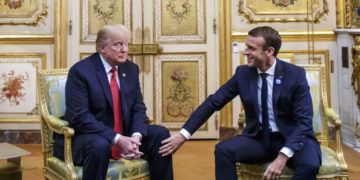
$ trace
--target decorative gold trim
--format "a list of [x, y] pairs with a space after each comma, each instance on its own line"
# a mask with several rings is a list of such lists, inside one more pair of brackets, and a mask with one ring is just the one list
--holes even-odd
[[53, 44], [54, 42], [54, 36], [52, 35], [0, 35], [0, 43], [1, 45], [20, 44]]
[[304, 13], [291, 13], [297, 16], [287, 18], [279, 17], [280, 18], [275, 18], [276, 15], [279, 15], [273, 13], [268, 15], [268, 17], [264, 18], [258, 18], [254, 17], [254, 13], [246, 9], [245, 10], [244, 4], [245, 6], [245, 0], [239, 0], [238, 7], [238, 11], [239, 15], [243, 17], [243, 18], [247, 23], [252, 24], [267, 22], [279, 22], [283, 23], [288, 22], [307, 22], [320, 23], [320, 20], [324, 18], [324, 17], [329, 11], [327, 0], [322, 0], [323, 4], [323, 7], [317, 11], [311, 19], [307, 17], [306, 12], [302, 18], [296, 17]]
[[[0, 54], [0, 57], [3, 58], [39, 58], [41, 59], [40, 66], [41, 64], [41, 69], [46, 69], [46, 54], [42, 53], [13, 53], [9, 54]], [[37, 112], [39, 116], [39, 117], [35, 118], [33, 117], [15, 118], [0, 118], [1, 119], [0, 123], [29, 123], [40, 122], [40, 116], [40, 112]], [[38, 107], [40, 102], [39, 103], [38, 99], [37, 97], [36, 108], [35, 107], [34, 111], [39, 111]], [[39, 70], [39, 64], [36, 68], [38, 72]], [[36, 82], [38, 82], [38, 75], [37, 73]], [[39, 87], [36, 87], [36, 89], [37, 93], [39, 91], [37, 88]], [[9, 113], [12, 114], [16, 114], [14, 113]]]
[[355, 43], [353, 47], [352, 48], [352, 59], [353, 71], [351, 79], [352, 85], [356, 95], [357, 95], [357, 104], [359, 109], [360, 107], [360, 36], [356, 35], [354, 37]]
[[8, 18], [11, 19], [9, 22], [0, 22], [0, 25], [20, 25], [35, 26], [39, 25], [40, 22], [45, 19], [45, 18], [48, 14], [47, 9], [48, 8], [47, 4], [47, 0], [42, 0], [42, 4], [41, 11], [35, 12], [32, 15], [31, 20], [26, 21], [22, 22], [19, 22], [11, 21], [18, 18]]
[[54, 57], [54, 68], [63, 68], [67, 67], [67, 59], [68, 59], [67, 55], [67, 51], [68, 43], [67, 45], [68, 39], [68, 23], [67, 19], [68, 9], [68, 1], [59, 0], [55, 0], [55, 27], [54, 36], [55, 34], [54, 43], [54, 52], [55, 50]]
[[336, 0], [336, 24], [338, 28], [350, 28], [352, 25], [352, 13], [353, 13], [352, 9], [353, 9], [352, 5], [351, 0]]
[[[220, 0], [219, 2], [218, 0], [219, 12], [219, 25], [220, 51], [220, 55], [219, 59], [221, 60], [220, 63], [220, 84], [224, 84], [232, 75], [232, 67], [231, 58], [232, 60], [231, 51], [231, 1], [225, 0]], [[229, 102], [220, 112], [220, 127], [232, 127], [233, 116], [232, 113], [232, 102]]]
[[[306, 31], [292, 32], [286, 31], [284, 32], [279, 32], [279, 33], [281, 36], [283, 41], [290, 42], [297, 42], [308, 41], [308, 32]], [[320, 41], [335, 41], [336, 39], [336, 35], [334, 31], [332, 30], [325, 30], [323, 31], [314, 31], [314, 33], [312, 34], [310, 34], [310, 38], [317, 42]], [[232, 35], [232, 41], [245, 41], [247, 36], [247, 32], [233, 32]]]

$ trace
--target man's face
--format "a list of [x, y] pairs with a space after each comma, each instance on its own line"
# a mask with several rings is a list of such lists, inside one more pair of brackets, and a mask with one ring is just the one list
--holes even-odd
[[274, 52], [274, 48], [270, 47], [266, 49], [264, 49], [265, 41], [263, 37], [258, 37], [248, 36], [245, 45], [246, 43], [246, 48], [243, 52], [243, 53], [247, 58], [247, 65], [250, 67], [256, 67], [262, 70], [266, 70], [267, 69], [271, 66], [270, 61], [272, 57]]
[[116, 65], [117, 65], [126, 61], [128, 54], [128, 38], [120, 33], [113, 33], [112, 36], [111, 40], [106, 44], [101, 47], [100, 52], [101, 54], [108, 63], [113, 66]]

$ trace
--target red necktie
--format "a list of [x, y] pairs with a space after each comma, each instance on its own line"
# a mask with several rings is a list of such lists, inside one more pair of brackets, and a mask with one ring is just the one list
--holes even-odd
[[[116, 71], [117, 71], [116, 67], [113, 67], [111, 70], [111, 78], [110, 85], [112, 96], [113, 105], [114, 123], [114, 131], [118, 133], [122, 134], [122, 125], [121, 108], [120, 101], [121, 103], [119, 92], [120, 92], [119, 89], [116, 77]], [[115, 144], [112, 148], [112, 158], [117, 160], [121, 158], [120, 154], [120, 150], [118, 146], [116, 145]]]

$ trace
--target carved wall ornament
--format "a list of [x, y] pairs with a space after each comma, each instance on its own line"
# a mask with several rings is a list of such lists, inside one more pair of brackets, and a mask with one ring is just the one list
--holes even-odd
[[178, 1], [174, 0], [169, 0], [167, 6], [167, 12], [168, 10], [170, 14], [173, 19], [176, 19], [179, 24], [181, 23], [184, 18], [185, 20], [191, 11], [192, 6], [191, 5], [189, 2], [189, 0]]
[[281, 6], [286, 7], [290, 5], [293, 5], [296, 0], [268, 0], [266, 1], [270, 1], [277, 6]]
[[[313, 0], [313, 4], [308, 4], [307, 0], [239, 0], [238, 7], [238, 12], [241, 17], [249, 24], [265, 22], [308, 22], [319, 23], [327, 14], [329, 10], [328, 4], [327, 0]], [[309, 17], [308, 14], [313, 14]]]
[[24, 25], [35, 26], [39, 25], [40, 22], [43, 22], [47, 15], [48, 14], [47, 9], [48, 9], [47, 4], [47, 0], [3, 0], [5, 1], [1, 1], [0, 10], [0, 25]]
[[355, 43], [353, 47], [352, 48], [352, 60], [353, 70], [352, 77], [351, 79], [353, 88], [358, 98], [357, 97], [357, 102], [359, 109], [360, 107], [360, 36], [355, 36]]
[[117, 0], [111, 0], [107, 2], [109, 2], [108, 6], [105, 5], [107, 4], [99, 1], [101, 0], [96, 0], [96, 1], [93, 7], [95, 12], [95, 15], [99, 18], [105, 22], [105, 24], [108, 24], [108, 21], [114, 19], [116, 11], [117, 13], [118, 11]]

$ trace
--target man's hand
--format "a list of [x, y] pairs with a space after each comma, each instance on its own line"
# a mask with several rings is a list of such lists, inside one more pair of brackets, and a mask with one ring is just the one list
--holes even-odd
[[287, 161], [289, 158], [285, 155], [283, 153], [279, 153], [277, 157], [268, 167], [263, 175], [263, 178], [261, 179], [267, 180], [280, 179], [280, 176], [285, 166]]
[[120, 147], [121, 151], [121, 155], [125, 158], [128, 159], [132, 159], [135, 157], [139, 157], [143, 155], [143, 153], [139, 151], [139, 146], [141, 145], [140, 140], [136, 138], [132, 138], [124, 136], [121, 135], [117, 142], [116, 141], [116, 145]]
[[[133, 139], [135, 143], [131, 144], [133, 145], [133, 149], [137, 151], [139, 151], [139, 150], [141, 143], [141, 137], [138, 135], [133, 135], [132, 139]], [[131, 159], [136, 159], [141, 157], [141, 155], [137, 154], [133, 154], [133, 156], [131, 156]]]
[[163, 144], [160, 148], [160, 150], [159, 152], [162, 156], [166, 156], [176, 152], [179, 147], [185, 142], [186, 138], [182, 135], [179, 133], [178, 133], [162, 141], [162, 145]]

